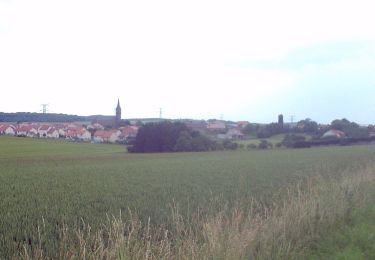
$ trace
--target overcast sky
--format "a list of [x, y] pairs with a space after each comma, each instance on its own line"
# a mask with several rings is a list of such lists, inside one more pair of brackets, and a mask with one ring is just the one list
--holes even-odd
[[360, 123], [375, 123], [375, 4], [370, 1], [321, 0], [233, 1], [178, 0], [126, 1], [35, 0], [31, 1], [0, 0], [0, 111], [7, 112], [27, 111], [39, 113], [42, 103], [48, 103], [51, 112], [83, 115], [98, 114], [113, 114], [119, 97], [123, 110], [123, 118], [148, 117], [159, 117], [159, 107], [163, 107], [163, 117], [205, 119], [222, 117], [228, 120], [248, 120], [252, 122], [265, 122], [276, 121], [278, 114], [283, 113], [287, 122], [293, 114], [295, 120], [310, 118], [323, 123], [344, 117]]

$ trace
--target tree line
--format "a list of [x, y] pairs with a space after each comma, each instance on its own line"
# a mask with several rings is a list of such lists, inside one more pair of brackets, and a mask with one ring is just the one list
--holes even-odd
[[0, 112], [0, 122], [55, 122], [71, 122], [84, 121], [88, 121], [89, 117], [73, 115], [62, 114], [52, 113], [34, 113], [26, 112], [8, 113]]

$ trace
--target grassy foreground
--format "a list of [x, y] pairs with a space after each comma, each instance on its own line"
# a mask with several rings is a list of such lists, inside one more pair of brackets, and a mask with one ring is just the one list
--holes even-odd
[[366, 207], [355, 209], [349, 222], [333, 231], [320, 239], [316, 245], [306, 254], [307, 258], [312, 260], [325, 259], [337, 259], [356, 260], [375, 259], [375, 203], [374, 196], [372, 196], [368, 199]]
[[126, 154], [122, 146], [83, 144], [19, 138], [0, 137], [0, 258], [9, 258], [13, 256], [39, 258], [49, 257], [65, 259], [70, 258], [177, 259], [247, 259], [250, 255], [260, 259], [269, 257], [288, 258], [300, 254], [325, 231], [349, 219], [353, 208], [365, 205], [366, 191], [373, 186], [373, 167], [371, 163], [375, 158], [375, 146], [342, 147], [300, 150], [260, 151], [143, 155]]

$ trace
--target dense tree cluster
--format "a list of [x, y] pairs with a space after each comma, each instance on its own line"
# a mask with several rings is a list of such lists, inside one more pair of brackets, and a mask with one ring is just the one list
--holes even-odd
[[349, 139], [350, 138], [363, 138], [368, 137], [369, 133], [369, 129], [367, 128], [361, 128], [358, 124], [354, 122], [351, 122], [345, 118], [340, 120], [339, 119], [332, 121], [331, 125], [331, 129], [343, 131]]
[[189, 131], [185, 124], [178, 122], [172, 122], [166, 121], [164, 122], [146, 124], [140, 128], [135, 140], [133, 146], [129, 147], [129, 152], [144, 153], [169, 152], [178, 152], [201, 151], [217, 150], [224, 149], [224, 146], [204, 135], [202, 135], [198, 132]]
[[318, 123], [308, 118], [298, 122], [294, 132], [301, 133], [318, 134], [319, 132], [319, 127]]
[[256, 136], [258, 138], [268, 138], [274, 135], [275, 135], [287, 132], [288, 128], [285, 127], [283, 123], [271, 123], [263, 125], [259, 124], [249, 124], [241, 131], [245, 134]]

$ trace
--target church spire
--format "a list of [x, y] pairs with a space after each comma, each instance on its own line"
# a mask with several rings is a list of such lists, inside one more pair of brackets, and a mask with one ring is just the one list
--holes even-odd
[[116, 109], [116, 126], [118, 127], [120, 125], [121, 117], [121, 109], [119, 100], [118, 98], [118, 103]]

